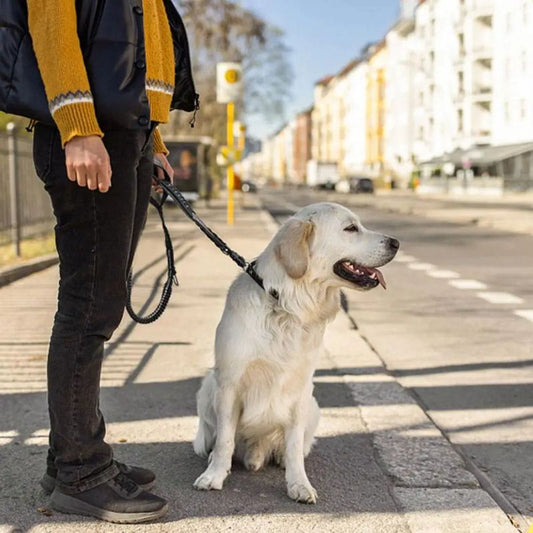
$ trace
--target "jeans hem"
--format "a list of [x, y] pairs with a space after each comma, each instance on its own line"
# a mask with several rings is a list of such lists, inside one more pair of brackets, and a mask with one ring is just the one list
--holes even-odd
[[75, 494], [84, 492], [105, 483], [115, 477], [120, 472], [114, 461], [109, 467], [95, 475], [83, 479], [78, 482], [70, 484], [64, 483], [56, 478], [56, 486], [62, 493], [69, 494]]

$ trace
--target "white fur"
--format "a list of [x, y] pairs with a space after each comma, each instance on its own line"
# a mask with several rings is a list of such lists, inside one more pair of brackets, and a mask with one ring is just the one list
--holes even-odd
[[[378, 267], [391, 260], [397, 250], [391, 250], [389, 237], [365, 229], [351, 211], [337, 204], [322, 203], [307, 206], [284, 224], [257, 260], [256, 269], [264, 281], [264, 291], [246, 274], [239, 275], [230, 288], [222, 318], [217, 328], [215, 346], [215, 367], [207, 374], [197, 395], [199, 424], [193, 450], [199, 455], [210, 459], [207, 469], [193, 484], [198, 489], [220, 489], [230, 470], [233, 454], [249, 469], [257, 470], [272, 459], [285, 467], [288, 496], [297, 501], [315, 503], [318, 495], [307, 478], [303, 459], [310, 452], [319, 419], [319, 409], [313, 394], [312, 378], [323, 349], [323, 335], [327, 323], [333, 319], [339, 308], [339, 291], [341, 287], [358, 288], [334, 274], [332, 267], [338, 260], [349, 259], [368, 267]], [[360, 231], [353, 233], [344, 229], [354, 223]], [[271, 288], [279, 294], [278, 301], [269, 294]]]

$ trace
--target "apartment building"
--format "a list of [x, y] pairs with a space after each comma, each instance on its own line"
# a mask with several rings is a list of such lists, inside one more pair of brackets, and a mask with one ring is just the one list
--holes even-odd
[[461, 38], [457, 37], [457, 30], [460, 12], [460, 0], [426, 0], [420, 3], [415, 13], [415, 59], [419, 75], [416, 77], [415, 90], [414, 127], [415, 143], [414, 149], [417, 162], [432, 158], [454, 149], [457, 136], [459, 111], [463, 97], [459, 80], [462, 79], [463, 86], [467, 83], [466, 74], [458, 75], [461, 70], [459, 50]]
[[387, 52], [386, 41], [384, 40], [373, 46], [369, 51], [367, 75], [366, 98], [366, 166], [370, 174], [377, 177], [383, 174], [385, 159], [385, 97], [386, 75]]
[[315, 84], [312, 110], [296, 117], [290, 129], [284, 128], [262, 149], [272, 162], [264, 164], [265, 172], [277, 179], [301, 182], [305, 175], [304, 159], [336, 163], [341, 176], [369, 174], [405, 187], [413, 171], [420, 168], [440, 168], [446, 160], [453, 163], [455, 171], [475, 169], [478, 174], [497, 175], [507, 180], [512, 176], [514, 189], [533, 187], [533, 17], [533, 0], [402, 0], [399, 20], [387, 33], [383, 40], [362, 52], [363, 58], [351, 62], [336, 75], [325, 77]]
[[345, 109], [344, 122], [344, 140], [342, 168], [346, 176], [358, 176], [365, 175], [367, 171], [366, 166], [366, 115], [367, 111], [366, 98], [368, 67], [367, 60], [361, 59], [352, 63], [350, 68], [345, 75], [345, 84], [346, 82], [344, 109]]
[[398, 21], [390, 30], [386, 36], [387, 49], [385, 97], [385, 119], [384, 146], [385, 172], [389, 174], [391, 179], [398, 187], [406, 187], [415, 167], [414, 162], [419, 155], [415, 150], [415, 100], [416, 96], [415, 87], [421, 84], [421, 74], [417, 69], [415, 42], [415, 33], [414, 16], [406, 16]]
[[311, 108], [300, 113], [295, 117], [293, 133], [293, 164], [294, 180], [298, 183], [305, 183], [306, 179], [306, 174], [307, 162], [311, 157], [311, 138], [312, 132], [311, 127], [311, 123], [312, 108]]
[[491, 104], [491, 144], [498, 145], [516, 143], [533, 142], [533, 0], [510, 0], [502, 1], [494, 0], [492, 17], [490, 21], [492, 33], [492, 71]]
[[343, 143], [342, 138], [343, 133], [342, 126], [344, 109], [343, 104], [343, 86], [342, 77], [330, 75], [316, 82], [314, 92], [314, 102], [312, 114], [312, 159], [321, 162], [333, 162], [337, 163], [342, 160]]

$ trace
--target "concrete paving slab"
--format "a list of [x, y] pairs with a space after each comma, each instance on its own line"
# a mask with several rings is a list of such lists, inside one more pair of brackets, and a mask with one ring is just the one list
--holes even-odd
[[488, 495], [487, 493], [479, 489], [457, 489], [451, 490], [435, 488], [395, 488], [393, 493], [405, 511], [411, 533], [480, 533], [517, 533], [515, 529], [506, 516]]

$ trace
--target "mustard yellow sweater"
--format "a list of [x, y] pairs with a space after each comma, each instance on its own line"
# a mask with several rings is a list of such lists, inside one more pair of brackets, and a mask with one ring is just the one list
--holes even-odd
[[[74, 0], [28, 0], [28, 24], [38, 65], [45, 88], [52, 116], [60, 132], [63, 146], [74, 137], [93, 135], [104, 136], [96, 117], [93, 99], [77, 32], [77, 15]], [[162, 123], [167, 122], [174, 85], [174, 60], [172, 38], [163, 0], [143, 0], [146, 64], [146, 90], [150, 106], [150, 119]], [[154, 137], [154, 153], [168, 153], [157, 128]], [[73, 99], [71, 94], [82, 95]]]

